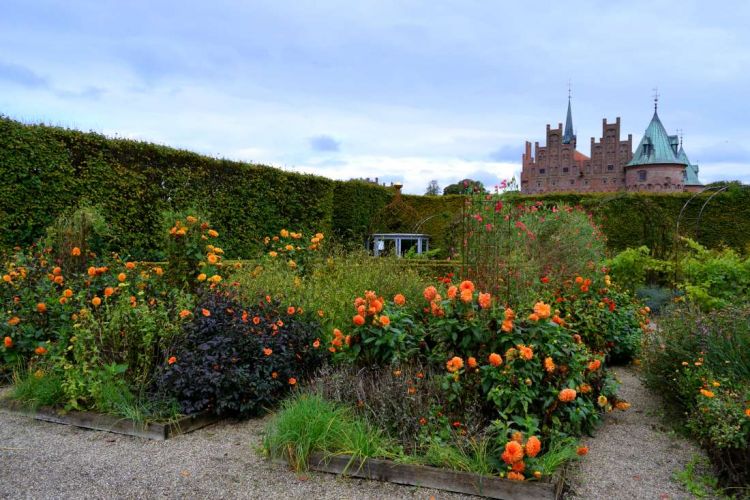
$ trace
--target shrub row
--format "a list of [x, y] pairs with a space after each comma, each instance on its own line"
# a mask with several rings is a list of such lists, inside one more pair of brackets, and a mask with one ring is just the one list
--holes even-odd
[[[431, 247], [450, 251], [459, 239], [463, 196], [404, 196], [402, 201], [408, 213], [384, 210], [393, 199], [393, 190], [361, 181], [335, 181], [321, 177], [287, 172], [272, 167], [213, 158], [186, 151], [138, 141], [108, 138], [103, 135], [41, 125], [27, 125], [0, 116], [0, 174], [5, 181], [0, 188], [0, 250], [32, 243], [59, 214], [83, 201], [100, 206], [106, 219], [111, 222], [119, 249], [128, 249], [133, 259], [161, 259], [159, 222], [161, 211], [194, 209], [206, 215], [221, 233], [230, 235], [224, 244], [231, 257], [248, 257], [258, 249], [260, 237], [282, 227], [330, 232], [354, 244], [361, 244], [369, 231], [383, 229], [424, 232], [433, 236]], [[600, 194], [552, 194], [534, 198], [519, 196], [520, 200], [538, 200], [579, 205], [593, 213], [613, 251], [646, 244], [657, 256], [664, 256], [672, 246], [678, 214], [692, 194], [684, 193], [661, 195], [625, 193]], [[684, 215], [681, 232], [710, 248], [725, 244], [745, 253], [750, 243], [750, 191], [736, 187], [713, 198], [703, 212], [699, 232], [696, 220], [707, 194], [692, 203]]]

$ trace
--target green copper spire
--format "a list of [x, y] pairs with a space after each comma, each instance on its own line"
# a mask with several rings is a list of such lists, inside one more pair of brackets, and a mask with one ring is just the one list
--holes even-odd
[[687, 164], [678, 157], [676, 136], [670, 137], [661, 122], [655, 109], [652, 119], [646, 130], [644, 135], [635, 152], [632, 160], [626, 165], [629, 166], [655, 164]]
[[566, 121], [562, 143], [569, 144], [574, 141], [576, 137], [573, 131], [572, 114], [571, 105], [571, 101], [570, 90], [569, 95]]

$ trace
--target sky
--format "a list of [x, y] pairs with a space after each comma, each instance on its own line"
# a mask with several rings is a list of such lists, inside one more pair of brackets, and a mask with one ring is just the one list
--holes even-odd
[[545, 125], [564, 122], [569, 84], [579, 149], [588, 156], [590, 137], [600, 138], [602, 119], [622, 118], [623, 139], [631, 132], [637, 145], [653, 114], [653, 88], [659, 88], [659, 116], [670, 134], [682, 129], [685, 150], [705, 183], [723, 179], [750, 180], [750, 2], [648, 1], [615, 2], [585, 1], [548, 2], [367, 0], [358, 1], [150, 0], [0, 0], [0, 114], [29, 123], [41, 122], [173, 146], [219, 157], [248, 161], [339, 179], [377, 177], [380, 182], [402, 182], [406, 192], [421, 194], [433, 178], [442, 187], [468, 177], [492, 186], [519, 173], [524, 140], [544, 142]]

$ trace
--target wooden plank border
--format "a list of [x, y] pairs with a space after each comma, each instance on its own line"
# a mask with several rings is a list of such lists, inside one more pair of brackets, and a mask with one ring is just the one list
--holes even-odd
[[214, 423], [220, 419], [212, 415], [201, 414], [179, 418], [176, 422], [162, 423], [150, 423], [142, 424], [131, 420], [109, 415], [80, 411], [63, 412], [54, 408], [44, 407], [33, 411], [25, 408], [18, 402], [6, 398], [0, 400], [0, 410], [31, 417], [37, 420], [126, 435], [155, 440], [165, 440], [180, 434], [188, 433]]
[[401, 464], [389, 460], [373, 459], [356, 459], [350, 456], [327, 456], [322, 453], [315, 453], [310, 456], [309, 467], [312, 470], [360, 478], [384, 481], [405, 485], [437, 489], [498, 499], [537, 500], [559, 499], [562, 493], [564, 479], [562, 474], [556, 475], [550, 482], [538, 481], [522, 482], [485, 476], [477, 474], [419, 465]]

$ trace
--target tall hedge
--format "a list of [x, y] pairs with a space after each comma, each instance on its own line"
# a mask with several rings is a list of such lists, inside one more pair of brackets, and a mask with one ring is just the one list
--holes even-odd
[[[137, 259], [160, 259], [162, 210], [199, 209], [221, 232], [227, 255], [239, 258], [252, 256], [263, 236], [283, 228], [323, 231], [357, 244], [363, 242], [394, 198], [394, 189], [360, 181], [336, 181], [317, 176], [286, 172], [272, 167], [213, 158], [186, 151], [138, 141], [107, 138], [103, 135], [41, 125], [26, 125], [0, 115], [0, 250], [33, 242], [60, 213], [84, 201], [102, 207], [121, 248]], [[561, 202], [582, 206], [591, 211], [602, 226], [612, 251], [647, 244], [658, 256], [668, 252], [674, 239], [677, 216], [691, 193], [667, 194], [616, 193], [612, 194], [554, 194], [542, 196], [516, 196], [517, 200]], [[737, 186], [713, 198], [704, 210], [698, 235], [696, 218], [708, 194], [702, 195], [686, 210], [681, 232], [710, 247], [727, 245], [744, 252], [750, 249], [750, 191]], [[461, 231], [462, 196], [403, 196], [402, 201], [409, 206], [410, 220], [401, 224], [406, 231], [418, 231], [432, 235], [432, 245], [447, 252], [457, 244]]]

